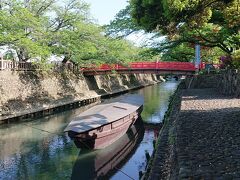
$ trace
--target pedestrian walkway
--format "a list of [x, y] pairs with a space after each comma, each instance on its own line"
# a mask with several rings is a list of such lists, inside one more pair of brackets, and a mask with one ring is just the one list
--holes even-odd
[[240, 99], [235, 99], [221, 95], [216, 89], [191, 89], [183, 91], [181, 108], [177, 124], [177, 134], [176, 147], [178, 167], [178, 175], [179, 179], [187, 178], [194, 179], [240, 179]]
[[165, 128], [160, 136], [160, 141], [158, 145], [150, 174], [148, 179], [205, 179], [215, 179], [219, 180], [224, 179], [240, 179], [240, 99], [227, 97], [218, 92], [217, 89], [183, 89], [181, 92], [182, 99], [181, 106], [174, 104], [173, 111]]

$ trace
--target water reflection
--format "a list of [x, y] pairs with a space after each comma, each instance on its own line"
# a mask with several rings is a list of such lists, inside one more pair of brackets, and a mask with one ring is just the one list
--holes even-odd
[[173, 93], [177, 87], [177, 86], [179, 82], [174, 81], [170, 81], [166, 82], [161, 84], [162, 85], [153, 86], [149, 86], [140, 90], [137, 92], [144, 95], [144, 110], [141, 115], [144, 121], [150, 123], [157, 123], [161, 122], [168, 107], [169, 102], [169, 98]]
[[129, 129], [127, 133], [114, 143], [106, 148], [101, 150], [80, 152], [77, 160], [74, 165], [72, 175], [72, 179], [108, 179], [119, 170], [132, 155], [135, 151], [142, 140], [144, 135], [144, 127], [140, 120], [138, 120], [138, 124], [136, 124], [130, 129]]
[[[58, 169], [65, 165], [69, 172], [68, 175], [70, 178], [72, 163], [76, 158], [74, 155], [74, 160], [70, 158], [75, 152], [75, 154], [79, 151], [75, 149], [67, 135], [63, 133], [63, 129], [64, 129], [71, 119], [81, 112], [94, 105], [88, 105], [81, 109], [73, 110], [43, 118], [31, 121], [23, 122], [19, 123], [5, 124], [0, 126], [0, 174], [1, 179], [35, 179], [35, 177], [42, 178], [53, 176], [53, 178], [57, 177], [62, 173], [58, 174]], [[63, 162], [71, 160], [71, 164]], [[50, 170], [56, 173], [46, 173]], [[45, 131], [38, 130], [40, 129]]]
[[[93, 171], [113, 179], [128, 179], [124, 172], [135, 179], [139, 178], [138, 172], [144, 170], [146, 165], [146, 160], [145, 151], [149, 151], [150, 156], [153, 150], [153, 140], [156, 138], [157, 132], [150, 128], [145, 129], [144, 135], [140, 133], [133, 133], [139, 131], [132, 131], [132, 135], [129, 134], [124, 136], [122, 141], [119, 142], [119, 146], [124, 140], [126, 145], [122, 148], [130, 147], [124, 150], [128, 153], [122, 154], [123, 160], [116, 154], [117, 160], [114, 153], [121, 148], [114, 145], [102, 151], [92, 151], [88, 153], [81, 152], [76, 148], [74, 144], [63, 131], [71, 119], [83, 111], [91, 106], [69, 111], [32, 121], [2, 125], [0, 127], [0, 179], [79, 179], [84, 174], [87, 180], [87, 169]], [[174, 82], [168, 82], [158, 85], [152, 86], [133, 92], [143, 94], [145, 98], [144, 110], [141, 116], [145, 122], [160, 122], [168, 105], [168, 99], [178, 84]], [[90, 179], [96, 176], [93, 172]], [[102, 159], [106, 160], [109, 163], [105, 163]], [[39, 128], [45, 130], [40, 132]], [[106, 169], [110, 169], [109, 173]], [[116, 168], [121, 170], [117, 171]], [[129, 140], [127, 144], [127, 139]]]

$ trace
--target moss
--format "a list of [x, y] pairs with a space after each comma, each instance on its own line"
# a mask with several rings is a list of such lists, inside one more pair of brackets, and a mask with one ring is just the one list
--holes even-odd
[[172, 145], [174, 144], [176, 139], [175, 136], [175, 129], [176, 128], [172, 127], [169, 129], [168, 138], [168, 142], [171, 146]]
[[167, 111], [165, 113], [163, 120], [163, 126], [160, 131], [159, 134], [159, 135], [154, 147], [155, 147], [151, 158], [150, 159], [148, 163], [146, 171], [144, 175], [144, 179], [148, 179], [151, 170], [153, 165], [154, 157], [155, 159], [155, 154], [159, 145], [161, 141], [161, 136], [162, 132], [168, 128], [170, 129], [168, 131], [168, 142], [171, 146], [172, 145], [174, 144], [176, 140], [175, 133], [175, 128], [173, 127], [169, 128], [169, 126], [171, 125], [169, 120], [171, 115], [172, 115], [175, 105], [176, 105], [181, 102], [179, 102], [178, 92], [184, 87], [184, 82], [181, 82], [178, 86], [178, 87], [172, 95], [171, 95], [169, 99], [169, 103]]

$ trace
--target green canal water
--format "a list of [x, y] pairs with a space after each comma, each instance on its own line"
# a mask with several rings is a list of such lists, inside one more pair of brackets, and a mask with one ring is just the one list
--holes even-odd
[[77, 149], [74, 144], [63, 131], [72, 118], [76, 116], [81, 112], [91, 107], [92, 105], [77, 109], [64, 112], [35, 120], [30, 120], [23, 122], [0, 125], [0, 179], [58, 179], [77, 179], [81, 180], [96, 179], [114, 179], [118, 180], [131, 179], [139, 179], [139, 171], [144, 171], [146, 166], [146, 151], [151, 155], [153, 151], [153, 140], [157, 138], [157, 130], [147, 126], [146, 123], [158, 123], [162, 121], [164, 114], [168, 107], [169, 98], [177, 87], [178, 82], [173, 81], [169, 81], [164, 83], [150, 86], [130, 93], [134, 93], [143, 94], [145, 100], [144, 109], [141, 115], [144, 125], [140, 123], [128, 131], [123, 137], [107, 148], [100, 150], [91, 151]]

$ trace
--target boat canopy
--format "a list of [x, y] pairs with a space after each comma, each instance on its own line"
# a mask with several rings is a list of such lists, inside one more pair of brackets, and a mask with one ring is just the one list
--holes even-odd
[[132, 95], [127, 95], [121, 96], [118, 98], [113, 99], [112, 102], [108, 103], [103, 103], [95, 106], [85, 111], [74, 118], [64, 130], [65, 132], [69, 131], [73, 131], [79, 133], [80, 133], [94, 129], [118, 120], [136, 111], [139, 107], [143, 105], [144, 101], [144, 99], [142, 95], [134, 94], [130, 94]]

